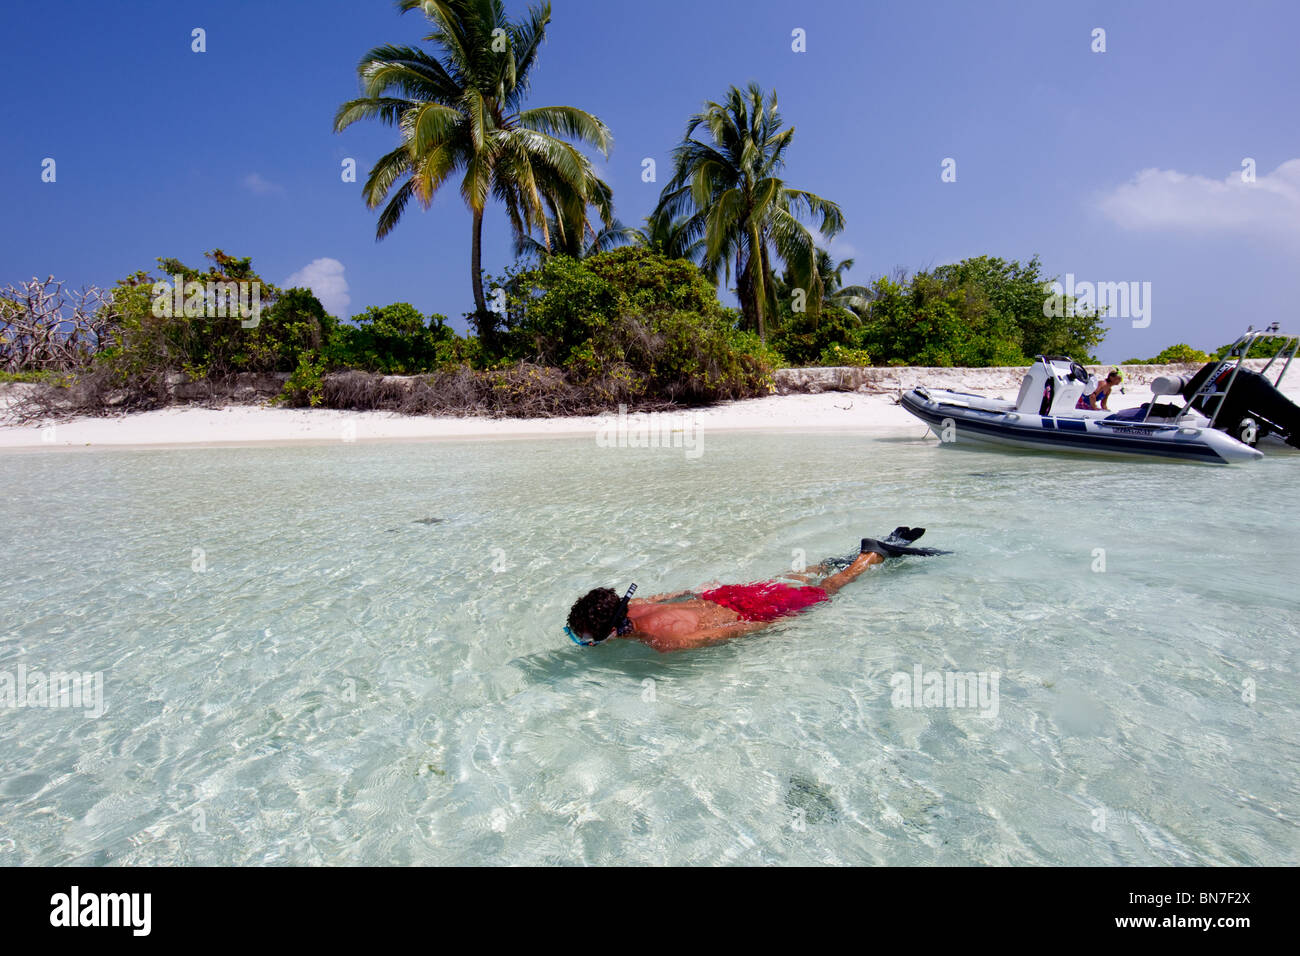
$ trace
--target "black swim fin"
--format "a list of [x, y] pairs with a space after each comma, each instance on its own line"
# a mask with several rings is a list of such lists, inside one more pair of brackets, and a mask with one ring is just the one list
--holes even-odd
[[874, 552], [888, 558], [907, 555], [932, 556], [953, 553], [942, 549], [910, 547], [910, 543], [924, 535], [925, 529], [900, 526], [884, 540], [865, 538], [861, 541], [860, 553]]

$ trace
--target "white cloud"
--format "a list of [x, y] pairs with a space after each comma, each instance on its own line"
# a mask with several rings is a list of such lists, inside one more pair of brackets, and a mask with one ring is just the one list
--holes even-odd
[[1256, 182], [1242, 182], [1242, 170], [1232, 172], [1222, 180], [1156, 168], [1142, 170], [1129, 182], [1111, 190], [1100, 197], [1097, 205], [1107, 218], [1126, 229], [1198, 232], [1236, 232], [1272, 237], [1283, 236], [1300, 239], [1300, 159], [1292, 159], [1283, 163], [1269, 174], [1257, 174]]
[[283, 187], [267, 180], [256, 172], [251, 172], [243, 178], [242, 183], [245, 188], [256, 195], [282, 195], [285, 191]]
[[326, 311], [338, 317], [342, 317], [351, 300], [348, 294], [349, 288], [344, 275], [345, 268], [341, 262], [332, 258], [318, 258], [291, 275], [280, 284], [282, 288], [303, 287], [310, 289], [322, 303]]
[[858, 250], [853, 244], [845, 240], [841, 234], [837, 234], [830, 241], [826, 247], [831, 254], [836, 263], [848, 258], [855, 258]]

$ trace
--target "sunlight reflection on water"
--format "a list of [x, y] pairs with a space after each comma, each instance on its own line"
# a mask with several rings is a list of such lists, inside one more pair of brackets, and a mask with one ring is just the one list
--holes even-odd
[[[102, 671], [108, 711], [96, 721], [73, 709], [13, 708], [0, 713], [0, 863], [309, 863], [1297, 863], [1296, 573], [1300, 566], [1294, 456], [1231, 469], [957, 451], [921, 441], [832, 436], [709, 434], [699, 460], [667, 449], [606, 449], [574, 440], [23, 454], [0, 458], [6, 488], [0, 669]], [[958, 554], [890, 563], [846, 589], [830, 604], [731, 645], [665, 657], [631, 643], [579, 651], [560, 631], [570, 603], [591, 586], [638, 583], [641, 594], [773, 576], [805, 553], [810, 564], [902, 524], [928, 526], [926, 542]], [[997, 717], [962, 708], [893, 707], [891, 675], [922, 671], [999, 673]]]

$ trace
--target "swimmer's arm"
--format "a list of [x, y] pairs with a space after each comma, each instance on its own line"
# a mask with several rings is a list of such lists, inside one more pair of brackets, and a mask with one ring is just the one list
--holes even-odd
[[634, 598], [628, 604], [653, 603], [667, 601], [695, 593], [693, 589], [686, 589], [676, 592], [666, 593], [653, 595], [645, 598]]
[[736, 622], [725, 626], [697, 629], [687, 634], [661, 638], [650, 645], [660, 652], [685, 650], [718, 644], [742, 635], [766, 628], [770, 622]]

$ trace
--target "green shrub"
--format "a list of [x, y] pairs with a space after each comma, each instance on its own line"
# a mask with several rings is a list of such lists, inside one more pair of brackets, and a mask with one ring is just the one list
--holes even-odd
[[[1259, 358], [1268, 359], [1274, 356], [1284, 340], [1279, 337], [1266, 337], [1257, 340], [1253, 343], [1248, 352], [1247, 358]], [[1228, 343], [1216, 350], [1214, 357], [1219, 360], [1227, 359], [1233, 343]]]
[[831, 305], [823, 306], [816, 317], [808, 312], [792, 312], [786, 299], [778, 302], [778, 325], [770, 340], [772, 347], [784, 358], [784, 364], [797, 367], [824, 363], [821, 358], [832, 346], [854, 352], [859, 351], [863, 328], [862, 320], [849, 310]]
[[1119, 364], [1127, 365], [1138, 364], [1203, 364], [1211, 360], [1211, 356], [1204, 352], [1184, 343], [1179, 343], [1166, 348], [1153, 358], [1147, 359], [1129, 359]]
[[54, 384], [64, 381], [70, 377], [71, 373], [52, 369], [11, 372], [0, 371], [0, 383], [45, 383]]
[[571, 350], [579, 347], [605, 324], [619, 316], [658, 311], [683, 311], [734, 322], [734, 317], [719, 303], [715, 289], [693, 264], [683, 259], [670, 259], [639, 247], [625, 247], [578, 260], [556, 255], [537, 268], [514, 276], [510, 282], [511, 316], [507, 324], [511, 327], [508, 358], [532, 357], [547, 364], [565, 365]]
[[1051, 291], [1035, 257], [1026, 264], [983, 256], [917, 273], [908, 280], [879, 279], [872, 285], [872, 299], [857, 346], [866, 350], [876, 361], [891, 365], [956, 366], [977, 367], [1026, 365], [1035, 354], [1069, 355], [1083, 362], [1096, 362], [1092, 352], [1105, 335], [1099, 315], [1084, 310], [1073, 316], [1047, 317], [1043, 311]]
[[865, 350], [859, 349], [846, 348], [837, 344], [832, 344], [823, 350], [816, 364], [826, 367], [867, 367], [872, 364], [869, 355]]
[[286, 382], [281, 393], [275, 402], [293, 407], [314, 407], [321, 404], [324, 386], [323, 379], [325, 370], [324, 361], [314, 360], [307, 354], [302, 354], [298, 364]]
[[435, 360], [432, 367], [438, 369], [445, 369], [460, 366], [475, 368], [483, 368], [485, 360], [480, 340], [477, 336], [453, 336], [452, 338], [439, 341], [435, 349]]
[[1163, 350], [1151, 360], [1150, 364], [1166, 364], [1189, 363], [1203, 364], [1211, 360], [1209, 355], [1184, 343], [1178, 343]]
[[457, 354], [461, 347], [456, 333], [448, 326], [446, 316], [434, 314], [427, 319], [409, 303], [395, 303], [384, 307], [371, 307], [353, 318], [353, 324], [339, 324], [333, 331], [325, 349], [326, 362], [332, 368], [348, 368], [394, 375], [403, 375], [432, 370], [461, 360]]
[[165, 283], [182, 282], [259, 282], [260, 313], [255, 324], [246, 324], [239, 314], [190, 316], [172, 314], [171, 296], [155, 288], [155, 278], [141, 271], [119, 281], [113, 291], [113, 303], [121, 318], [114, 343], [98, 357], [125, 385], [157, 382], [171, 372], [182, 371], [194, 378], [220, 378], [240, 372], [291, 372], [297, 368], [303, 355], [316, 357], [337, 322], [308, 289], [282, 290], [262, 281], [252, 269], [249, 258], [234, 258], [217, 249], [207, 254], [210, 264], [205, 273], [172, 259], [159, 259]]
[[572, 384], [612, 404], [647, 401], [700, 403], [765, 394], [772, 388], [772, 372], [780, 358], [753, 334], [737, 331], [738, 314], [720, 304], [714, 288], [692, 263], [638, 248], [623, 248], [577, 260], [556, 255], [535, 269], [517, 275], [511, 284], [505, 365], [523, 361], [563, 369]]

